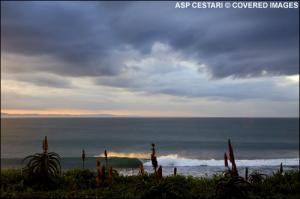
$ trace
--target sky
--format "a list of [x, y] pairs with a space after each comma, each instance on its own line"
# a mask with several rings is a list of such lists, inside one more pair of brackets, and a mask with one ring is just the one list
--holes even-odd
[[299, 9], [175, 9], [175, 2], [1, 2], [1, 112], [13, 114], [72, 114], [76, 115], [105, 114], [124, 116], [169, 117], [299, 117]]

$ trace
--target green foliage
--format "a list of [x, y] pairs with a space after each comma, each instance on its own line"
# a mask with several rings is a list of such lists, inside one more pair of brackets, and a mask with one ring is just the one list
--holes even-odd
[[26, 166], [25, 170], [29, 170], [29, 172], [31, 172], [36, 175], [40, 175], [41, 177], [54, 176], [58, 175], [59, 174], [61, 170], [60, 161], [60, 157], [57, 153], [51, 152], [47, 153], [43, 152], [45, 153], [37, 153], [33, 155], [27, 156], [23, 161], [29, 160]]
[[64, 188], [69, 189], [77, 190], [80, 189], [84, 189], [95, 188], [96, 186], [96, 174], [93, 172], [87, 169], [70, 169], [72, 170], [68, 170], [64, 173], [63, 173], [62, 177], [64, 184]]
[[21, 170], [11, 169], [4, 169], [6, 170], [1, 170], [1, 189], [7, 191], [14, 190], [18, 191], [22, 191], [24, 187], [24, 178], [22, 174]]
[[56, 177], [61, 173], [60, 157], [57, 153], [51, 152], [46, 152], [46, 151], [42, 153], [37, 153], [33, 155], [28, 156], [22, 160], [25, 162], [27, 162], [26, 166], [23, 170], [24, 173], [27, 177], [25, 182], [28, 183], [34, 187], [40, 188], [42, 187], [47, 189], [48, 188], [55, 188], [56, 181]]
[[[150, 174], [150, 175], [139, 176], [138, 179], [135, 184], [136, 189], [135, 190], [135, 195], [138, 195], [140, 199], [141, 198], [191, 198], [193, 194], [193, 193], [198, 194], [196, 188], [194, 191], [193, 189], [198, 186], [195, 184], [199, 181], [199, 177], [197, 180], [192, 177], [176, 176], [171, 176], [165, 177], [159, 180], [156, 178], [154, 174]], [[192, 191], [187, 191], [187, 190], [191, 190]]]
[[278, 172], [271, 176], [267, 176], [263, 182], [254, 186], [253, 192], [258, 196], [262, 198], [270, 198], [267, 193], [273, 193], [271, 194], [275, 197], [272, 198], [294, 198], [296, 195], [299, 199], [300, 182], [300, 178], [299, 171], [291, 171], [283, 173]]
[[[244, 198], [257, 199], [270, 198], [275, 199], [284, 198], [288, 199], [299, 198], [299, 192], [300, 188], [299, 179], [299, 171], [289, 171], [282, 174], [276, 173], [271, 176], [267, 176], [264, 180], [259, 183], [255, 183], [248, 185], [240, 178], [234, 178], [229, 175], [216, 175], [211, 178], [185, 177], [181, 175], [165, 177], [160, 180], [156, 179], [154, 174], [139, 176], [120, 176], [116, 175], [111, 186], [105, 186], [98, 188], [95, 187], [96, 181], [96, 173], [89, 170], [75, 169], [64, 171], [62, 174], [55, 177], [57, 185], [55, 189], [46, 191], [38, 187], [34, 188], [30, 185], [22, 182], [29, 176], [22, 175], [20, 170], [1, 170], [1, 198], [92, 198], [203, 198], [212, 199], [217, 197], [222, 198]], [[247, 191], [243, 193], [244, 186], [247, 186]], [[218, 186], [219, 191], [217, 196], [215, 191]]]
[[264, 174], [257, 171], [255, 171], [253, 172], [249, 175], [249, 182], [254, 183], [252, 184], [259, 183], [263, 182], [263, 180], [268, 176]]
[[249, 189], [250, 189], [250, 183], [249, 183], [243, 178], [239, 176], [228, 174], [230, 173], [225, 173], [224, 177], [218, 180], [216, 188], [216, 197], [219, 198], [229, 199], [234, 198], [247, 198]]

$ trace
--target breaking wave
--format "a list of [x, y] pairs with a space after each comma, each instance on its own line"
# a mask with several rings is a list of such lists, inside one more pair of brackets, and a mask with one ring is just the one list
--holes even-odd
[[[145, 159], [149, 159], [150, 155], [150, 153], [126, 153], [120, 152], [108, 151], [107, 154], [108, 152], [108, 157], [112, 157], [125, 158], [132, 158]], [[94, 157], [104, 157], [104, 155], [105, 154], [101, 153], [97, 155], [94, 155]]]
[[[218, 160], [212, 159], [208, 160], [192, 159], [178, 156], [180, 155], [175, 154], [171, 154], [169, 155], [161, 156], [157, 158], [158, 164], [164, 166], [224, 166], [224, 160]], [[299, 166], [299, 158], [290, 158], [288, 159], [265, 159], [237, 160], [236, 161], [237, 166], [277, 166], [283, 163], [283, 165], [288, 166]], [[146, 166], [152, 166], [151, 161], [148, 161], [144, 162], [145, 167]]]

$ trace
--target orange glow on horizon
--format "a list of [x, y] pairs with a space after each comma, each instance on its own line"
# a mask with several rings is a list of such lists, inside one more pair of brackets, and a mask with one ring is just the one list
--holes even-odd
[[124, 111], [108, 110], [110, 111], [105, 110], [105, 111], [96, 111], [77, 109], [53, 109], [37, 110], [19, 109], [3, 109], [2, 108], [1, 113], [15, 114], [22, 115], [30, 114], [49, 115], [82, 115], [99, 114], [103, 114], [122, 115], [128, 115], [128, 112]]
[[41, 110], [21, 109], [1, 109], [1, 113], [4, 113], [14, 115], [35, 115], [35, 114], [43, 116], [52, 115], [65, 115], [76, 116], [95, 115], [99, 115], [104, 114], [102, 115], [123, 116], [130, 116], [161, 117], [170, 117], [183, 116], [181, 117], [190, 116], [200, 116], [185, 112], [173, 112], [151, 111], [139, 111], [117, 110], [97, 110], [75, 109], [45, 109]]
[[[128, 153], [118, 152], [108, 151], [108, 157], [114, 157], [125, 158], [123, 157], [128, 158], [134, 158], [145, 159], [149, 159], [150, 157], [150, 153]], [[100, 153], [102, 154], [96, 155], [93, 157], [104, 157], [104, 154]]]

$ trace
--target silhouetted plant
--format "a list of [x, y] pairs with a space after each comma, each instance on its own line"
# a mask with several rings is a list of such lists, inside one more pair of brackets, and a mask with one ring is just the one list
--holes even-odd
[[25, 175], [27, 175], [30, 180], [31, 181], [37, 183], [42, 186], [46, 185], [54, 181], [54, 177], [56, 177], [61, 173], [60, 156], [56, 153], [52, 152], [48, 152], [48, 144], [47, 137], [46, 135], [43, 141], [43, 153], [37, 153], [33, 155], [30, 155], [24, 158], [23, 161], [24, 162], [28, 161], [25, 168], [23, 168], [23, 171]]
[[96, 177], [96, 183], [97, 187], [99, 187], [101, 183], [102, 176], [101, 165], [99, 160], [97, 160], [96, 163], [97, 174]]
[[173, 175], [176, 176], [177, 174], [177, 169], [178, 168], [174, 167]]
[[248, 167], [246, 167], [245, 170], [245, 180], [248, 181]]
[[217, 181], [216, 192], [216, 197], [219, 198], [246, 198], [250, 185], [248, 181], [238, 175], [238, 172], [237, 167], [235, 162], [235, 158], [232, 145], [230, 139], [228, 139], [228, 144], [229, 160], [231, 164], [231, 168], [229, 167], [227, 153], [224, 153], [224, 164], [226, 168], [229, 168], [223, 173], [223, 177], [222, 177]]
[[225, 167], [228, 167], [228, 158], [226, 152], [224, 154], [224, 163]]
[[259, 183], [263, 182], [263, 180], [268, 176], [265, 174], [261, 173], [257, 171], [252, 172], [249, 176], [249, 182], [254, 184], [255, 183]]
[[158, 180], [162, 179], [162, 175], [163, 177], [162, 172], [162, 166], [159, 166], [159, 168], [157, 170], [156, 176]]
[[111, 185], [113, 181], [113, 170], [112, 166], [110, 166], [109, 170], [108, 174], [109, 172], [109, 184]]
[[142, 175], [142, 177], [145, 173], [143, 164], [142, 163], [139, 167], [139, 175]]
[[103, 165], [101, 168], [101, 175], [102, 173], [101, 177], [101, 181], [104, 182], [106, 175], [105, 168]]
[[233, 147], [232, 147], [230, 139], [228, 139], [228, 145], [229, 155], [229, 159], [232, 165], [231, 172], [232, 170], [232, 175], [237, 176], [238, 176], [238, 173], [235, 161], [235, 155], [234, 157]]
[[157, 159], [156, 156], [155, 144], [153, 142], [151, 145], [152, 147], [151, 160], [154, 171], [156, 174], [156, 172], [158, 165]]
[[84, 170], [84, 164], [86, 155], [85, 154], [85, 150], [83, 148], [82, 153], [82, 166]]
[[106, 168], [108, 168], [108, 158], [107, 160], [108, 156], [107, 151], [105, 149], [104, 154], [106, 164]]
[[283, 165], [281, 161], [279, 172], [281, 175], [283, 172]]
[[216, 192], [216, 198], [228, 199], [239, 198], [246, 198], [248, 194], [247, 194], [249, 190], [250, 186], [250, 184], [243, 178], [239, 176], [231, 175], [233, 174], [229, 171], [225, 171], [223, 177], [217, 181]]

